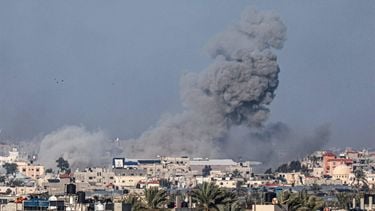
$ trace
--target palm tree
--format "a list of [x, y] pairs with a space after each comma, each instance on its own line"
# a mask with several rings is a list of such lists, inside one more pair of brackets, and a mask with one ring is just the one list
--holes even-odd
[[291, 193], [287, 191], [285, 191], [281, 194], [280, 199], [281, 204], [283, 204], [287, 205], [290, 210], [303, 211], [314, 210], [321, 209], [324, 205], [324, 201], [322, 198], [312, 195], [308, 195], [306, 190], [303, 190], [297, 193]]
[[240, 207], [240, 202], [238, 198], [236, 193], [224, 190], [223, 197], [222, 195], [223, 199], [221, 200], [221, 204], [225, 205], [224, 206], [224, 210], [229, 211], [233, 210]]
[[224, 200], [227, 196], [225, 192], [220, 188], [216, 185], [212, 183], [205, 182], [201, 184], [200, 184], [193, 190], [191, 195], [193, 200], [197, 201], [200, 206], [204, 208], [204, 210], [208, 211], [209, 210], [219, 210], [219, 207], [216, 205], [223, 204]]
[[135, 194], [130, 194], [128, 195], [124, 198], [124, 202], [128, 204], [131, 204], [132, 208], [132, 211], [137, 211], [141, 210], [145, 207], [139, 195]]
[[156, 187], [153, 187], [149, 188], [144, 190], [144, 191], [146, 207], [150, 209], [155, 209], [162, 208], [162, 207], [166, 202], [168, 199], [168, 195], [166, 191], [162, 189], [158, 190], [160, 189]]
[[368, 182], [367, 181], [365, 171], [364, 173], [363, 169], [358, 169], [354, 171], [354, 178], [351, 185], [355, 185], [354, 186], [359, 189], [361, 187], [366, 187], [368, 186]]
[[349, 208], [349, 204], [350, 204], [353, 197], [355, 197], [351, 194], [343, 192], [339, 193], [336, 194], [337, 202], [337, 206], [342, 209], [348, 210]]

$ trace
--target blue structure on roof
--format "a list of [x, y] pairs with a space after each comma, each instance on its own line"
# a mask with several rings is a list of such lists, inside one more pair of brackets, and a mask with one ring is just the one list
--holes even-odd
[[27, 200], [23, 202], [24, 209], [27, 210], [43, 210], [47, 209], [49, 205], [49, 201], [46, 199], [37, 198], [33, 198], [28, 200]]
[[140, 163], [134, 161], [125, 161], [125, 166], [136, 166]]
[[143, 160], [138, 160], [139, 164], [160, 164], [161, 162], [161, 160], [159, 159], [153, 159], [147, 160], [149, 159], [145, 160], [147, 159]]

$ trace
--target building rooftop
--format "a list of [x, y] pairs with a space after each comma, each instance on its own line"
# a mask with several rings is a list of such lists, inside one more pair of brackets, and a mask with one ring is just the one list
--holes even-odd
[[190, 161], [190, 165], [234, 165], [238, 164], [231, 159], [213, 159], [211, 160], [192, 160]]

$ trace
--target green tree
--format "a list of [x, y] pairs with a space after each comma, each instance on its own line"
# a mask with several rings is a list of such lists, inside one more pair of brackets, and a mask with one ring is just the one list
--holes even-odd
[[193, 200], [194, 200], [199, 203], [197, 204], [207, 211], [210, 210], [219, 210], [218, 204], [223, 204], [225, 197], [226, 193], [220, 188], [216, 185], [212, 183], [205, 182], [201, 184], [200, 184], [194, 189], [193, 190], [191, 195]]
[[162, 207], [166, 202], [168, 199], [168, 195], [166, 191], [162, 189], [160, 189], [156, 187], [152, 187], [144, 190], [144, 194], [145, 196], [144, 201], [145, 199], [146, 207], [149, 209], [155, 209], [162, 208]]
[[342, 192], [336, 194], [337, 202], [336, 206], [338, 206], [338, 208], [345, 209], [345, 210], [349, 210], [351, 201], [352, 201], [353, 196], [354, 198], [353, 194]]
[[363, 169], [356, 169], [354, 172], [354, 178], [352, 182], [352, 186], [353, 185], [358, 189], [362, 187], [366, 187], [368, 186], [368, 182], [367, 181], [365, 171], [364, 173]]
[[60, 171], [65, 172], [70, 172], [70, 167], [69, 162], [62, 157], [60, 157], [56, 160], [57, 166], [58, 169], [59, 167]]
[[292, 193], [288, 191], [283, 192], [281, 195], [280, 199], [280, 203], [283, 204], [287, 205], [290, 210], [301, 211], [317, 210], [323, 208], [324, 204], [324, 200], [321, 198], [314, 195], [309, 195], [306, 190], [303, 190], [297, 193]]
[[227, 211], [236, 210], [234, 209], [239, 208], [240, 204], [240, 203], [236, 194], [232, 192], [226, 191], [224, 191], [221, 201], [221, 205], [222, 203], [224, 206], [224, 210]]
[[132, 211], [138, 211], [144, 209], [145, 206], [140, 196], [136, 194], [130, 194], [126, 196], [123, 201], [124, 202], [131, 205], [132, 207]]
[[4, 165], [3, 163], [3, 168], [7, 169], [6, 170], [6, 173], [7, 175], [16, 173], [17, 171], [17, 164], [13, 163], [5, 163]]
[[315, 193], [319, 192], [321, 189], [321, 188], [318, 184], [314, 183], [313, 183], [310, 188], [310, 190], [314, 192]]

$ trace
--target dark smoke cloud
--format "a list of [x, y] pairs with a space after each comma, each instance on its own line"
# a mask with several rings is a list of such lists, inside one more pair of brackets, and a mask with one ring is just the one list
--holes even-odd
[[264, 126], [269, 114], [269, 105], [275, 96], [275, 91], [278, 85], [278, 75], [280, 71], [274, 49], [281, 49], [286, 38], [286, 28], [278, 16], [271, 12], [259, 12], [253, 9], [246, 9], [243, 14], [238, 24], [231, 27], [211, 40], [207, 46], [207, 50], [214, 62], [201, 72], [185, 74], [181, 80], [181, 97], [184, 108], [181, 113], [164, 115], [155, 126], [146, 131], [138, 139], [123, 140], [115, 145], [122, 150], [114, 152], [113, 145], [101, 130], [91, 132], [82, 127], [66, 127], [56, 131], [44, 137], [40, 147], [40, 160], [49, 166], [53, 165], [58, 156], [62, 156], [77, 167], [102, 164], [105, 159], [107, 163], [110, 156], [118, 152], [127, 157], [152, 157], [159, 155], [179, 156], [184, 155], [194, 156], [238, 158], [239, 154], [242, 158], [260, 160], [267, 165], [273, 165], [280, 161], [298, 157], [320, 148], [327, 142], [329, 135], [328, 127], [319, 128], [312, 136], [301, 135], [292, 130], [284, 123], [272, 123]]
[[[125, 141], [125, 150], [128, 155], [135, 156], [179, 155], [207, 156], [212, 157], [222, 155], [224, 150], [220, 148], [220, 143], [234, 125], [245, 125], [250, 128], [255, 127], [260, 127], [267, 118], [269, 111], [268, 107], [275, 95], [275, 91], [278, 85], [278, 77], [279, 69], [273, 49], [281, 49], [286, 38], [286, 28], [278, 16], [271, 12], [259, 12], [253, 9], [246, 9], [242, 15], [239, 23], [218, 35], [208, 44], [207, 49], [214, 61], [206, 69], [199, 73], [188, 73], [182, 78], [181, 87], [181, 93], [184, 109], [183, 113], [167, 116], [159, 121], [156, 127], [145, 132], [137, 139]], [[228, 144], [233, 143], [228, 139]], [[128, 147], [130, 141], [131, 147]]]
[[270, 123], [262, 128], [252, 129], [250, 132], [248, 128], [241, 127], [233, 128], [230, 134], [226, 139], [231, 141], [222, 141], [222, 148], [226, 148], [224, 156], [243, 159], [260, 161], [264, 164], [262, 168], [270, 167], [274, 167], [282, 163], [295, 159], [300, 159], [311, 153], [324, 147], [328, 143], [330, 136], [330, 124], [322, 125], [306, 135], [290, 128], [287, 124], [280, 122]]

